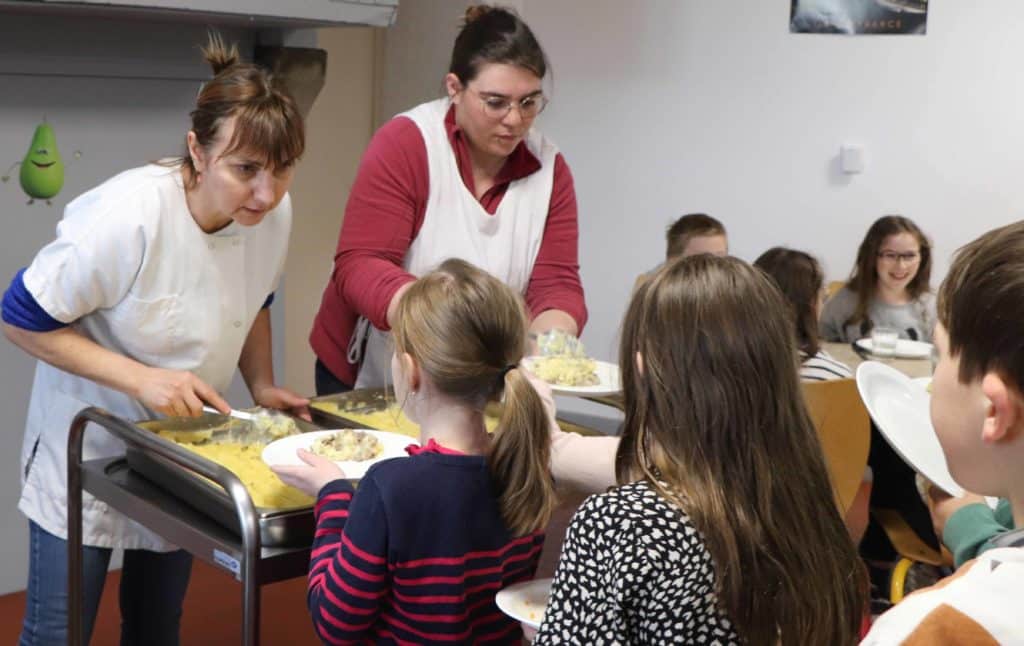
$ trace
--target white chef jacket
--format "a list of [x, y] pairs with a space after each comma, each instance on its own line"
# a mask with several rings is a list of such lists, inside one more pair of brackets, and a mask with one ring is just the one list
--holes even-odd
[[[489, 214], [464, 183], [445, 126], [445, 117], [450, 107], [450, 99], [442, 98], [416, 107], [402, 115], [413, 121], [421, 132], [427, 153], [429, 176], [429, 195], [422, 224], [403, 260], [404, 269], [417, 277], [428, 273], [448, 258], [461, 258], [488, 272], [521, 294], [525, 292], [542, 242], [550, 204], [557, 147], [532, 127], [525, 138], [525, 145], [541, 163], [541, 169], [527, 176], [511, 182], [495, 213]], [[368, 333], [366, 345], [356, 383], [357, 388], [384, 386], [389, 381], [391, 349], [388, 335], [361, 321], [356, 330]], [[354, 347], [362, 344], [356, 333], [353, 337]]]
[[[57, 228], [57, 238], [39, 252], [22, 277], [26, 288], [45, 312], [105, 347], [152, 367], [191, 371], [221, 393], [229, 387], [249, 330], [267, 297], [273, 292], [283, 270], [291, 224], [291, 204], [288, 196], [256, 226], [247, 227], [234, 223], [213, 234], [203, 232], [189, 213], [179, 168], [152, 164], [121, 173], [69, 203]], [[36, 368], [21, 458], [22, 493], [18, 508], [50, 534], [67, 537], [67, 447], [69, 424], [81, 408], [96, 405], [130, 421], [153, 418], [155, 414], [127, 395], [39, 361]], [[174, 546], [86, 493], [83, 512], [83, 539], [85, 545], [166, 551]], [[83, 456], [86, 460], [123, 454], [123, 443], [91, 423], [85, 434]]]

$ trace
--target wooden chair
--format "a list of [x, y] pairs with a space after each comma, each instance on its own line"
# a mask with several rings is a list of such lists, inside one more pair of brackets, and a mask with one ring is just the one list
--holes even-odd
[[870, 422], [868, 413], [861, 400], [854, 379], [842, 379], [829, 381], [803, 382], [803, 391], [810, 415], [817, 431], [833, 484], [838, 507], [844, 515], [850, 510], [861, 486], [867, 461], [870, 442]]

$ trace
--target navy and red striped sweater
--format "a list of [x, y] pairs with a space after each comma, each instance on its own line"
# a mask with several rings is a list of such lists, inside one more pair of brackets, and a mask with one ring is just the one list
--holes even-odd
[[501, 518], [494, 485], [485, 457], [465, 455], [446, 450], [431, 440], [425, 448], [410, 449], [411, 456], [375, 464], [362, 479], [357, 493], [346, 479], [331, 482], [320, 491], [315, 509], [317, 528], [312, 551], [307, 602], [319, 637], [327, 644], [377, 643], [392, 644], [421, 644], [426, 642], [519, 644], [522, 636], [519, 624], [497, 610], [494, 594], [503, 587], [533, 578], [544, 538], [541, 532], [514, 537]]

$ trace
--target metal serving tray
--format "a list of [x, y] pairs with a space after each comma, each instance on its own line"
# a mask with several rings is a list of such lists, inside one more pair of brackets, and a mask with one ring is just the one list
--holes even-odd
[[[242, 535], [239, 520], [230, 497], [220, 486], [171, 461], [128, 442], [126, 456], [129, 466], [156, 484], [170, 491], [190, 505], [206, 514], [237, 534]], [[312, 542], [315, 526], [312, 505], [303, 507], [282, 509], [256, 507], [262, 546], [306, 546]], [[191, 420], [168, 419], [140, 422], [135, 425], [146, 431], [155, 433], [161, 430], [202, 430], [224, 426], [226, 418], [220, 415], [205, 415]], [[187, 453], [202, 460], [211, 461], [171, 441], [158, 436], [157, 440], [166, 444], [172, 452]], [[300, 430], [304, 432], [320, 429], [316, 425], [301, 419], [293, 418]]]
[[[358, 413], [371, 413], [381, 411], [396, 403], [393, 390], [384, 388], [364, 389], [317, 397], [311, 399], [310, 411], [314, 422], [324, 428], [372, 428], [362, 421], [345, 417], [345, 412]], [[561, 419], [556, 419], [562, 431], [578, 433], [582, 435], [604, 435], [598, 431]], [[336, 413], [325, 411], [316, 407], [316, 403], [330, 403], [338, 406], [341, 410]], [[500, 404], [491, 404], [488, 408], [489, 413], [500, 414]]]

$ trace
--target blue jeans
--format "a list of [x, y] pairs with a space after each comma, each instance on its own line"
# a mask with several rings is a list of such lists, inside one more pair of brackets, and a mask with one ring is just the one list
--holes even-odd
[[[121, 615], [121, 645], [177, 645], [182, 604], [190, 575], [192, 559], [190, 554], [182, 550], [169, 553], [161, 553], [142, 550], [125, 550], [119, 596]], [[62, 646], [68, 643], [68, 582], [67, 541], [48, 533], [30, 520], [30, 557], [25, 616], [19, 646]], [[112, 553], [112, 549], [85, 546], [83, 552], [84, 633], [86, 644], [91, 636]]]

